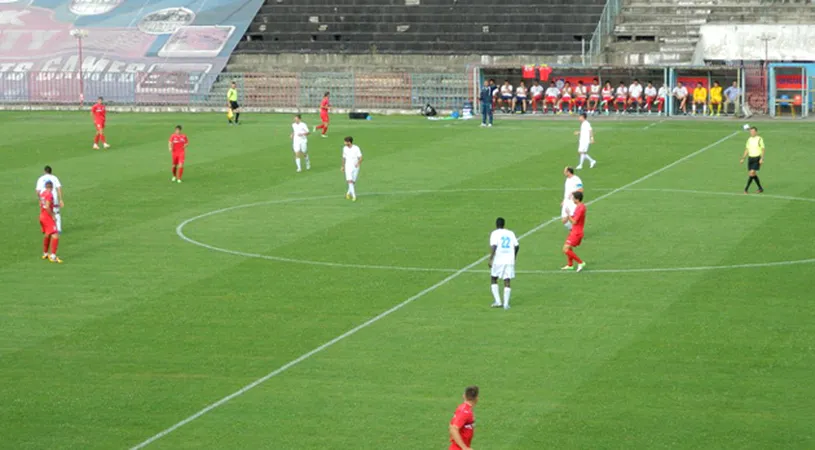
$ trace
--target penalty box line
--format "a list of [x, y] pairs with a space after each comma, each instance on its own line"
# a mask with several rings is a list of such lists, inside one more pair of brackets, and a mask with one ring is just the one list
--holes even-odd
[[[387, 310], [306, 353], [236, 391], [205, 407], [194, 414], [186, 418], [132, 447], [131, 450], [140, 450], [221, 406], [240, 396], [291, 368], [385, 318], [407, 306], [417, 300], [447, 284], [488, 259], [485, 255], [429, 287]], [[652, 172], [625, 185], [608, 192], [586, 203], [588, 206], [634, 186], [709, 150], [737, 135], [737, 131]], [[560, 217], [555, 217], [540, 224], [521, 235], [518, 239], [523, 239], [560, 220]]]

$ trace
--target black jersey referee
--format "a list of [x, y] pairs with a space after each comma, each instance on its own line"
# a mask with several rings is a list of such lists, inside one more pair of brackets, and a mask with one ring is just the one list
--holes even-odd
[[750, 127], [750, 136], [747, 141], [745, 151], [739, 163], [744, 163], [746, 158], [748, 162], [748, 181], [744, 191], [746, 195], [751, 185], [755, 181], [759, 193], [763, 193], [763, 188], [759, 180], [758, 173], [764, 162], [765, 148], [764, 142], [762, 137], [758, 135], [758, 131], [756, 127]]

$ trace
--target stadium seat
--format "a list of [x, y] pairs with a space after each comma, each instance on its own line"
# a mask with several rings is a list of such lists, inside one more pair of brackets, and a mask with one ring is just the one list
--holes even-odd
[[256, 17], [237, 51], [247, 53], [353, 53], [480, 54], [496, 55], [581, 53], [581, 42], [574, 36], [592, 36], [606, 1], [590, 0], [576, 3], [571, 0], [553, 0], [544, 3], [537, 0], [510, 0], [499, 5], [489, 0], [420, 0], [418, 5], [407, 5], [405, 0], [309, 0], [304, 3], [291, 0], [267, 0]]

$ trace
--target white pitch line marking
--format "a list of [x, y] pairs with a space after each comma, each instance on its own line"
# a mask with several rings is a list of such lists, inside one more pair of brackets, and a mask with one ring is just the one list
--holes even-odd
[[[185, 220], [176, 229], [177, 235], [186, 242], [213, 251], [244, 257], [296, 264], [316, 266], [370, 270], [384, 270], [418, 272], [455, 273], [460, 269], [362, 264], [343, 263], [302, 259], [246, 252], [219, 247], [196, 240], [184, 234], [184, 227], [199, 219], [235, 210], [259, 206], [325, 199], [336, 199], [336, 195], [301, 198], [274, 200], [234, 206], [211, 211]], [[815, 261], [814, 259], [758, 263], [746, 263], [734, 265], [672, 267], [662, 268], [600, 269], [592, 268], [591, 273], [618, 274], [622, 273], [698, 271], [703, 270], [718, 270], [747, 268], [770, 267], [782, 265], [807, 264]], [[667, 188], [659, 189], [627, 189], [627, 192], [658, 192], [740, 197], [746, 200], [762, 198], [809, 202], [815, 203], [815, 198], [810, 198], [765, 194], [746, 197], [741, 193], [718, 192]], [[539, 192], [559, 190], [554, 188], [475, 188], [469, 189], [404, 191], [369, 193], [365, 196], [408, 195], [426, 193], [501, 192]], [[529, 274], [564, 274], [562, 270], [516, 270], [516, 273]], [[489, 270], [470, 270], [469, 273], [489, 273]], [[594, 187], [593, 191], [611, 191], [612, 189]]]
[[647, 130], [651, 128], [664, 122], [665, 122], [666, 119], [663, 119], [656, 122], [654, 122], [644, 127], [643, 126], [643, 130]]
[[[431, 286], [423, 290], [391, 308], [333, 339], [306, 353], [238, 390], [205, 407], [201, 410], [132, 447], [131, 450], [138, 450], [143, 448], [234, 399], [326, 349], [368, 327], [450, 282], [479, 264], [487, 260], [489, 256], [485, 255]], [[617, 188], [586, 203], [588, 205], [595, 203], [649, 179], [722, 143], [740, 133], [734, 132], [719, 140], [685, 156], [621, 187]], [[518, 239], [522, 239], [561, 219], [557, 217], [542, 223], [523, 234]]]

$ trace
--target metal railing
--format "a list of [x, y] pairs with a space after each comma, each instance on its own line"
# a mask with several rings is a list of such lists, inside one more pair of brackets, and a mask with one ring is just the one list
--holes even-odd
[[605, 6], [591, 39], [589, 47], [589, 64], [598, 64], [600, 57], [603, 53], [608, 39], [614, 31], [617, 16], [622, 8], [623, 0], [608, 0]]
[[24, 72], [0, 74], [0, 105], [79, 105], [82, 99], [92, 103], [98, 97], [103, 97], [110, 106], [177, 106], [207, 108], [226, 108], [226, 93], [232, 81], [237, 84], [241, 107], [265, 109], [299, 109], [316, 108], [325, 91], [330, 91], [332, 106], [343, 109], [386, 109], [401, 110], [419, 108], [429, 103], [439, 109], [459, 109], [471, 96], [470, 80], [467, 73], [355, 72], [339, 72], [224, 73], [217, 75], [206, 75], [186, 73], [153, 73], [85, 74], [81, 77], [75, 72]]

